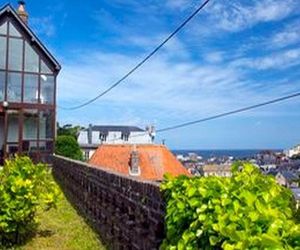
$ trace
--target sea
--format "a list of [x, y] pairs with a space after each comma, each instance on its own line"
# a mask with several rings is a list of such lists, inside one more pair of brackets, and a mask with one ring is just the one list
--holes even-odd
[[[261, 149], [251, 149], [249, 150], [172, 150], [173, 154], [186, 156], [190, 153], [194, 153], [198, 155], [199, 156], [203, 157], [203, 159], [208, 159], [212, 157], [218, 157], [216, 158], [225, 157], [234, 157], [235, 159], [239, 159], [252, 158], [259, 153], [265, 150]], [[282, 152], [281, 148], [277, 150], [273, 149], [268, 151], [278, 152]]]

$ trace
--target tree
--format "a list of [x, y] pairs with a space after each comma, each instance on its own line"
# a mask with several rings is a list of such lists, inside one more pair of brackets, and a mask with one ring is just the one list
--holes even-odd
[[213, 176], [198, 178], [191, 178], [183, 176], [174, 179], [169, 176], [160, 187], [164, 192], [167, 203], [166, 226], [167, 234], [161, 249], [205, 249], [209, 250], [216, 249], [234, 250], [243, 249], [300, 249], [300, 226], [294, 217], [291, 191], [278, 185], [273, 176], [265, 176], [254, 166], [249, 163], [240, 163], [233, 166], [231, 178]]
[[75, 160], [83, 160], [83, 155], [81, 150], [77, 141], [73, 136], [69, 135], [60, 135], [59, 137], [58, 135], [55, 145], [55, 153], [58, 155], [64, 156]]
[[58, 122], [57, 127], [57, 135], [59, 136], [64, 135], [73, 136], [77, 141], [77, 138], [79, 134], [80, 130], [84, 129], [85, 128], [78, 125], [76, 126], [71, 125], [73, 124], [68, 124], [64, 125], [61, 127]]

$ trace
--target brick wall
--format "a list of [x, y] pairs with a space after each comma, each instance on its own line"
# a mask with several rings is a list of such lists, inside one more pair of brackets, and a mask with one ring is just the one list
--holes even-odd
[[154, 249], [158, 249], [164, 237], [164, 203], [157, 183], [147, 182], [141, 182], [129, 177], [123, 176], [105, 171], [87, 164], [58, 156], [53, 156], [53, 172], [56, 179], [60, 184], [67, 196], [73, 204], [85, 217], [93, 226], [100, 235], [102, 240], [109, 246], [109, 249], [143, 249], [147, 250]]

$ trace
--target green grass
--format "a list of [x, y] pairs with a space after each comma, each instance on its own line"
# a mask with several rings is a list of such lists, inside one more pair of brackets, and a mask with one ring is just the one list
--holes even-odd
[[41, 212], [38, 216], [40, 223], [36, 235], [23, 246], [17, 249], [24, 250], [103, 250], [105, 249], [97, 235], [86, 223], [83, 218], [78, 215], [76, 211], [67, 200], [63, 193], [58, 203], [57, 209], [52, 209], [46, 212]]

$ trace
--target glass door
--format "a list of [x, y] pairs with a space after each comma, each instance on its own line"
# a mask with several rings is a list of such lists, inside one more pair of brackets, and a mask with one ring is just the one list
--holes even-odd
[[6, 112], [7, 118], [6, 124], [7, 130], [6, 128], [7, 133], [6, 138], [6, 149], [5, 147], [7, 157], [10, 158], [19, 153], [20, 151], [20, 139], [19, 141], [20, 135], [20, 117], [21, 119], [20, 112], [17, 110], [9, 110]]

